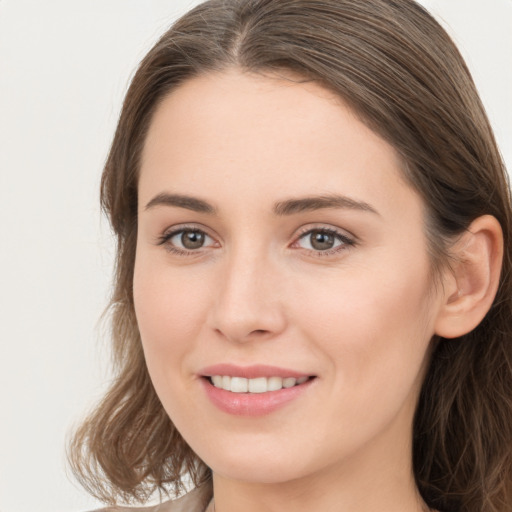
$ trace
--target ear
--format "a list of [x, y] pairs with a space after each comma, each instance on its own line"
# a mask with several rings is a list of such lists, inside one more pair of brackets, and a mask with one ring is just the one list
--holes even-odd
[[443, 282], [444, 286], [443, 303], [436, 319], [435, 330], [437, 335], [446, 338], [455, 338], [468, 333], [476, 327], [483, 319], [491, 307], [498, 289], [503, 255], [503, 235], [501, 227], [496, 218], [488, 214], [477, 218], [471, 224], [468, 229], [455, 243], [449, 252], [453, 257], [453, 264], [445, 272]]

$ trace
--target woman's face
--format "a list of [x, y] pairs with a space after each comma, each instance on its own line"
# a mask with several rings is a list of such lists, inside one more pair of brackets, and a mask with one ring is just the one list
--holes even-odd
[[442, 298], [432, 285], [421, 198], [402, 180], [399, 160], [393, 148], [360, 122], [342, 102], [318, 85], [228, 71], [192, 79], [170, 94], [159, 106], [149, 130], [142, 158], [139, 188], [139, 226], [134, 281], [135, 308], [148, 368], [156, 390], [169, 416], [190, 446], [220, 476], [254, 482], [283, 482], [330, 472], [354, 474], [369, 467], [394, 465], [410, 473], [410, 443], [412, 419]]

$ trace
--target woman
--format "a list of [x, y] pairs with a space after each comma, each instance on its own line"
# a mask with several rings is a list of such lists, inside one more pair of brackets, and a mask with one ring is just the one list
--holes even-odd
[[110, 392], [75, 436], [71, 459], [83, 485], [106, 502], [145, 502], [154, 491], [181, 493], [188, 474], [196, 490], [150, 511], [249, 511], [509, 511], [512, 505], [511, 248], [511, 204], [504, 166], [468, 70], [449, 37], [424, 9], [410, 0], [210, 0], [186, 14], [159, 41], [142, 62], [129, 89], [102, 180], [102, 202], [118, 238], [117, 268], [112, 306], [113, 340], [118, 373]]

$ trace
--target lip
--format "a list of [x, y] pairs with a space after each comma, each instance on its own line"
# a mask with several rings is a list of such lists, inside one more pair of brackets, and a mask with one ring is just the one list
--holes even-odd
[[252, 378], [264, 377], [268, 378], [276, 376], [284, 378], [292, 377], [297, 379], [301, 377], [311, 376], [311, 374], [303, 373], [295, 370], [278, 367], [277, 366], [261, 365], [241, 366], [225, 363], [205, 367], [197, 373], [202, 377], [209, 377], [217, 375], [226, 375], [234, 377], [239, 377], [251, 379]]
[[210, 382], [209, 377], [216, 375], [226, 375], [234, 377], [252, 378], [277, 376], [285, 378], [290, 377], [296, 378], [314, 376], [290, 369], [264, 365], [240, 366], [229, 364], [220, 364], [207, 367], [201, 370], [199, 379], [207, 397], [220, 410], [233, 416], [261, 416], [270, 414], [284, 407], [291, 402], [297, 400], [309, 389], [317, 378], [312, 378], [301, 384], [288, 388], [262, 393], [236, 393], [217, 388]]

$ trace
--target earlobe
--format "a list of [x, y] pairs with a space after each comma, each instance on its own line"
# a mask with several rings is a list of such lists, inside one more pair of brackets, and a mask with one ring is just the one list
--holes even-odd
[[475, 219], [450, 250], [453, 260], [451, 268], [446, 270], [444, 293], [442, 305], [436, 320], [435, 331], [437, 335], [446, 338], [454, 338], [466, 334], [475, 328], [483, 319], [491, 307], [498, 289], [503, 253], [503, 233], [499, 223], [495, 217], [489, 215], [485, 215]]

